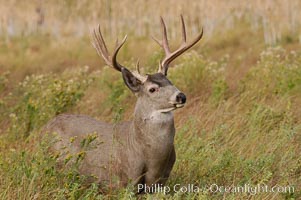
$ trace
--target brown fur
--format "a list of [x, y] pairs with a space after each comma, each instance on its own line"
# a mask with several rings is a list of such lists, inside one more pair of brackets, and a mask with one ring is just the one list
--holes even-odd
[[[66, 155], [70, 154], [75, 155], [85, 150], [85, 156], [80, 165], [80, 173], [87, 175], [95, 175], [98, 181], [104, 183], [108, 182], [114, 185], [125, 185], [130, 182], [134, 184], [142, 184], [151, 185], [157, 183], [161, 184], [165, 183], [169, 176], [176, 158], [175, 156], [174, 143], [175, 130], [173, 113], [170, 111], [162, 113], [160, 109], [172, 108], [172, 111], [177, 103], [175, 97], [180, 91], [170, 83], [168, 79], [163, 75], [159, 80], [152, 82], [151, 78], [140, 86], [140, 90], [136, 95], [138, 97], [135, 109], [133, 121], [110, 124], [98, 121], [90, 117], [83, 115], [70, 115], [64, 114], [58, 116], [48, 123], [44, 131], [50, 133], [55, 133], [60, 140], [54, 144], [54, 150]], [[80, 143], [92, 133], [97, 134], [97, 139], [91, 143], [94, 148], [82, 148]], [[149, 87], [154, 87], [154, 85], [159, 87], [158, 91], [153, 94], [148, 91]]]

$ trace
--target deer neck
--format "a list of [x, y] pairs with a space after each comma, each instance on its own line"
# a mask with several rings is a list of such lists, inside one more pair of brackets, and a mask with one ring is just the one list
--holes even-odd
[[138, 143], [142, 144], [146, 144], [145, 147], [158, 150], [162, 152], [164, 148], [168, 148], [173, 147], [174, 135], [175, 135], [174, 118], [173, 113], [171, 112], [164, 113], [157, 111], [150, 106], [152, 105], [143, 103], [138, 100], [135, 108], [133, 124], [134, 126], [134, 138]]

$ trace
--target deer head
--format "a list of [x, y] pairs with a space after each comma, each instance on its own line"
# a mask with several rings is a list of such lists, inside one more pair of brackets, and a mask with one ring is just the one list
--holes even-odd
[[137, 62], [136, 71], [131, 71], [117, 61], [117, 54], [127, 39], [127, 35], [120, 43], [116, 42], [116, 47], [111, 57], [108, 51], [99, 26], [98, 25], [98, 30], [94, 30], [92, 44], [96, 50], [99, 56], [103, 58], [107, 65], [122, 73], [122, 75], [124, 82], [127, 86], [138, 98], [142, 102], [153, 110], [158, 111], [161, 113], [166, 113], [179, 108], [183, 107], [186, 101], [186, 96], [173, 85], [167, 78], [167, 74], [170, 63], [175, 59], [197, 43], [203, 37], [203, 29], [201, 32], [192, 42], [188, 43], [186, 39], [186, 34], [185, 23], [182, 15], [181, 14], [182, 34], [182, 43], [178, 49], [172, 52], [171, 51], [168, 43], [166, 26], [162, 17], [160, 18], [162, 30], [162, 40], [160, 40], [153, 38], [164, 50], [165, 56], [159, 64], [159, 68], [157, 73], [153, 74], [141, 75], [139, 68], [139, 62]]

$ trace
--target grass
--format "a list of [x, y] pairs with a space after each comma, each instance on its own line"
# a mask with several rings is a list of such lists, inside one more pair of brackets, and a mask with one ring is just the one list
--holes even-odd
[[[38, 134], [46, 122], [61, 112], [86, 114], [105, 121], [114, 122], [131, 118], [135, 101], [134, 97], [124, 85], [120, 74], [109, 68], [105, 67], [91, 47], [88, 36], [55, 38], [52, 34], [39, 33], [21, 37], [17, 36], [9, 38], [3, 36], [0, 41], [0, 170], [0, 199], [7, 199], [168, 199], [301, 199], [301, 92], [301, 51], [297, 33], [290, 32], [283, 39], [279, 38], [270, 45], [264, 27], [254, 30], [255, 22], [246, 18], [239, 20], [234, 20], [230, 30], [217, 29], [205, 37], [204, 42], [178, 59], [170, 70], [169, 79], [188, 96], [187, 106], [175, 112], [176, 130], [175, 144], [177, 155], [177, 161], [166, 186], [172, 187], [177, 184], [183, 186], [190, 184], [203, 188], [216, 184], [222, 186], [236, 186], [264, 184], [268, 186], [294, 186], [294, 192], [243, 193], [223, 192], [211, 193], [206, 190], [197, 193], [173, 192], [166, 195], [161, 193], [135, 196], [132, 186], [114, 190], [85, 182], [87, 178], [77, 173], [76, 166], [65, 165], [57, 166], [57, 155], [52, 155], [48, 150], [51, 145], [46, 138], [42, 140]], [[128, 42], [118, 58], [126, 65], [133, 69], [138, 57], [141, 57], [144, 72], [154, 72], [162, 55], [153, 42], [132, 32]], [[112, 17], [117, 14], [112, 10]], [[72, 4], [69, 8], [77, 7]], [[286, 33], [285, 28], [280, 29]]]

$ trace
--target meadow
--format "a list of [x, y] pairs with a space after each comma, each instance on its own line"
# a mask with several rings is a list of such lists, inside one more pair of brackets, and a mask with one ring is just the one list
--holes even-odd
[[[225, 1], [170, 0], [164, 1], [113, 1], [109, 0], [91, 1], [86, 0], [80, 1], [65, 0], [61, 1], [22, 1], [10, 0], [1, 3], [0, 16], [0, 199], [266, 199], [301, 199], [301, 26], [301, 3], [297, 0], [284, 1], [274, 0], [243, 2], [237, 0]], [[143, 73], [155, 72], [163, 53], [150, 36], [160, 36], [159, 18], [161, 14], [166, 20], [172, 47], [176, 47], [180, 41], [180, 14], [184, 15], [187, 24], [188, 40], [193, 38], [204, 27], [204, 37], [199, 44], [175, 61], [169, 72], [169, 78], [177, 87], [187, 95], [187, 102], [184, 108], [175, 111], [176, 136], [175, 141], [177, 160], [166, 186], [172, 187], [177, 184], [185, 185], [192, 184], [201, 188], [205, 188], [213, 184], [232, 187], [248, 185], [255, 188], [258, 184], [272, 186], [292, 186], [294, 191], [262, 192], [254, 194], [250, 192], [211, 192], [207, 190], [196, 192], [171, 192], [167, 194], [160, 193], [137, 196], [132, 186], [115, 190], [98, 187], [97, 183], [86, 184], [86, 177], [78, 174], [76, 167], [57, 166], [58, 157], [49, 153], [48, 149], [52, 144], [45, 138], [41, 139], [39, 134], [43, 126], [54, 116], [63, 113], [85, 114], [100, 120], [114, 123], [132, 118], [136, 98], [125, 86], [120, 74], [106, 66], [96, 53], [91, 44], [90, 31], [100, 23], [109, 47], [113, 48], [116, 39], [128, 34], [128, 41], [119, 54], [119, 61], [133, 70], [139, 57]]]

